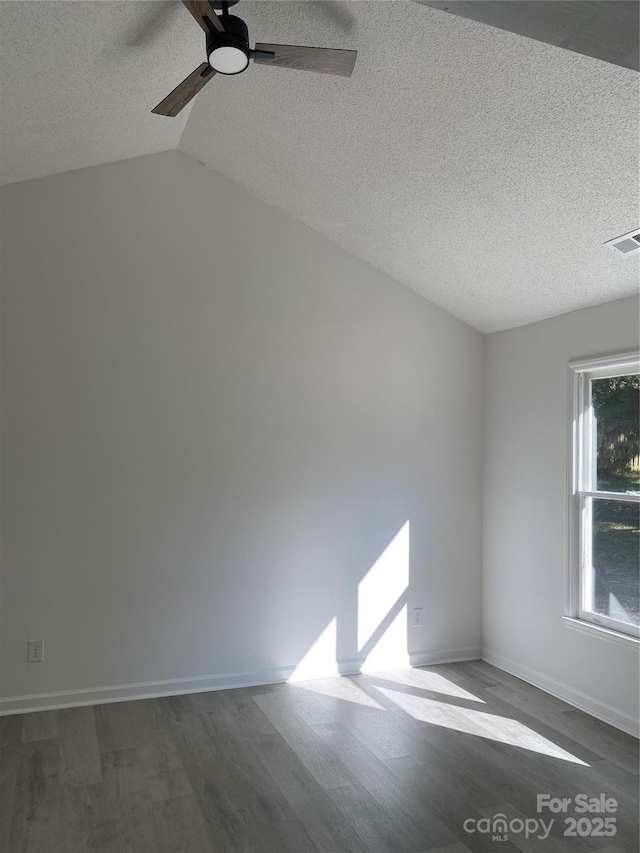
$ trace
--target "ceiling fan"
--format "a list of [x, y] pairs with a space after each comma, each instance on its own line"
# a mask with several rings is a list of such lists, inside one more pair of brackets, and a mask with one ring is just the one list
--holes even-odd
[[[349, 77], [352, 73], [358, 51], [273, 44], [257, 43], [254, 49], [250, 49], [248, 27], [243, 20], [227, 11], [239, 1], [217, 2], [213, 0], [182, 0], [184, 5], [205, 32], [207, 61], [198, 67], [151, 111], [155, 114], [172, 117], [177, 116], [180, 112], [216, 73], [227, 75], [236, 75], [246, 70], [251, 59], [256, 63]], [[222, 14], [217, 16], [216, 10], [220, 10]]]

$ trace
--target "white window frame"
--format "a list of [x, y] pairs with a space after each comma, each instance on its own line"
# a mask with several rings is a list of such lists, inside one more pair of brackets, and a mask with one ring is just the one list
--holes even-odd
[[584, 568], [591, 565], [591, 520], [588, 506], [593, 498], [619, 500], [640, 503], [640, 494], [631, 494], [597, 491], [595, 445], [596, 437], [593, 433], [590, 386], [591, 380], [640, 372], [640, 352], [634, 351], [621, 354], [571, 361], [569, 365], [570, 387], [570, 423], [569, 522], [569, 551], [566, 592], [565, 617], [570, 626], [611, 639], [640, 645], [640, 627], [594, 613], [583, 607], [584, 597], [589, 595], [589, 585], [592, 581], [591, 573]]

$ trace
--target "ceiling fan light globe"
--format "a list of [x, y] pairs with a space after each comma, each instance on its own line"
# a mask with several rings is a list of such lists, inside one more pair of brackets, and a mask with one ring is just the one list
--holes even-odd
[[224, 45], [214, 48], [210, 53], [208, 58], [210, 66], [218, 73], [228, 75], [232, 75], [240, 73], [248, 67], [249, 61], [249, 56], [241, 49], [234, 46]]

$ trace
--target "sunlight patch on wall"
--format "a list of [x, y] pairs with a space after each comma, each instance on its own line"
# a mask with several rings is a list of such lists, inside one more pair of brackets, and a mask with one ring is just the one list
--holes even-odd
[[361, 671], [371, 671], [383, 668], [394, 668], [410, 665], [407, 650], [407, 606], [399, 604], [409, 585], [409, 554], [410, 528], [408, 520], [399, 531], [358, 585], [357, 634], [359, 653], [364, 653], [366, 660]]
[[364, 673], [410, 666], [410, 661], [407, 649], [407, 608], [405, 604], [398, 614], [385, 629], [361, 665], [360, 669]]
[[540, 735], [517, 720], [489, 714], [479, 710], [463, 708], [443, 702], [415, 696], [376, 686], [377, 690], [407, 714], [415, 719], [435, 725], [531, 751], [551, 757], [585, 766], [589, 765]]
[[293, 674], [289, 677], [288, 681], [294, 681], [334, 676], [339, 675], [336, 657], [336, 638], [337, 634], [336, 617], [334, 617], [325, 628], [297, 665]]
[[358, 648], [362, 649], [382, 622], [392, 607], [407, 589], [409, 581], [409, 521], [407, 521], [377, 560], [358, 585]]
[[[358, 659], [363, 661], [360, 671], [367, 672], [410, 666], [407, 648], [407, 606], [404, 600], [409, 582], [409, 520], [398, 532], [357, 586], [357, 611], [354, 615], [357, 621]], [[288, 681], [310, 680], [338, 675], [340, 670], [336, 659], [337, 645], [337, 618], [333, 617], [298, 664]]]

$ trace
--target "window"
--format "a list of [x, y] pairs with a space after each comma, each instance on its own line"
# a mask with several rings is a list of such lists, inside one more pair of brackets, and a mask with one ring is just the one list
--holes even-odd
[[571, 363], [574, 389], [572, 428], [573, 458], [570, 501], [571, 539], [567, 615], [583, 622], [633, 637], [640, 637], [640, 375], [640, 360], [637, 353]]

